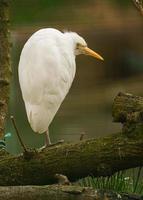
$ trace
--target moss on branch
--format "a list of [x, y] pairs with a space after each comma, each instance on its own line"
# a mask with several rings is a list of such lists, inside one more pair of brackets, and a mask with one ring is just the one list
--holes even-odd
[[51, 185], [48, 185], [44, 186], [22, 186], [4, 187], [0, 187], [0, 198], [4, 200], [35, 200], [39, 199], [44, 200], [48, 200], [46, 199], [53, 200], [57, 199], [60, 200], [77, 200], [75, 199], [82, 200], [141, 200], [143, 199], [141, 196], [125, 194], [126, 193], [119, 193], [110, 191], [102, 190], [98, 190], [90, 188], [85, 187], [73, 186], [52, 185]]
[[[43, 151], [39, 152], [30, 152], [30, 157], [23, 155], [16, 156], [6, 155], [0, 158], [0, 185], [42, 185], [56, 183], [55, 174], [62, 174], [67, 176], [71, 182], [81, 178], [91, 175], [96, 177], [103, 176], [109, 176], [118, 171], [143, 165], [143, 123], [139, 120], [134, 122], [127, 119], [123, 122], [123, 132], [110, 135], [106, 137], [96, 139], [92, 139], [80, 141], [76, 143], [67, 143], [54, 146], [48, 148]], [[137, 103], [139, 99], [143, 102], [141, 96], [140, 98], [132, 96], [128, 94], [124, 94], [120, 93], [115, 99], [113, 107], [113, 117], [118, 120], [122, 122], [122, 118], [121, 114], [124, 110], [125, 116], [126, 116], [137, 111], [142, 113], [142, 103], [136, 110]], [[125, 103], [125, 101], [130, 102], [130, 106], [129, 107], [129, 103]], [[132, 102], [134, 106], [131, 106]]]

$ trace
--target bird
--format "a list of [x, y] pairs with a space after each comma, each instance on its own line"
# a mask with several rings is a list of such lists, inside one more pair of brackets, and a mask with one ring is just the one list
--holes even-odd
[[86, 41], [80, 35], [75, 32], [63, 32], [53, 28], [44, 28], [35, 32], [26, 42], [21, 52], [18, 69], [19, 81], [27, 115], [28, 121], [30, 125], [34, 132], [41, 134], [42, 133], [46, 133], [45, 148], [52, 144], [49, 135], [49, 127], [60, 106], [68, 93], [70, 89], [75, 76], [76, 70], [76, 56], [81, 54], [88, 55], [103, 61], [103, 57], [94, 51], [88, 48]]

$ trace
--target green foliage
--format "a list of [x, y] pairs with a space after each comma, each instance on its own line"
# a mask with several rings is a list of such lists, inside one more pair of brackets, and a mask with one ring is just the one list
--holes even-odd
[[[79, 1], [73, 0], [68, 0], [70, 1], [64, 0], [16, 0], [12, 0], [11, 3], [11, 22], [12, 26], [18, 26], [41, 23], [41, 22], [47, 24], [47, 27], [51, 21], [52, 22], [70, 21], [74, 19], [77, 20], [77, 11], [79, 16], [83, 19], [82, 11], [83, 7], [85, 7], [89, 10], [92, 5], [95, 6], [95, 4], [93, 0], [77, 0]], [[126, 9], [127, 7], [132, 6], [132, 2], [129, 0], [105, 0], [100, 4], [112, 4], [116, 6], [119, 6]], [[97, 1], [98, 4], [101, 1]]]
[[90, 176], [87, 177], [78, 181], [78, 183], [80, 186], [91, 187], [98, 189], [108, 189], [113, 190], [119, 192], [126, 192], [130, 193], [143, 194], [143, 168], [141, 167], [139, 168], [132, 169], [130, 170], [120, 171], [109, 177], [101, 177], [97, 178]]
[[75, 0], [70, 1], [62, 0], [58, 1], [60, 0], [13, 0], [11, 4], [11, 23], [13, 26], [18, 25], [18, 26], [23, 25], [33, 24], [36, 23], [36, 24], [41, 22], [43, 23], [47, 23], [48, 26], [50, 21], [51, 22], [57, 20], [64, 20], [64, 22], [68, 15], [68, 19], [74, 18], [73, 17], [73, 11], [72, 7], [75, 6], [75, 9], [77, 5], [78, 6], [88, 5], [89, 2], [90, 3], [92, 3], [92, 0], [88, 0], [88, 2], [85, 0], [79, 0], [78, 2]]

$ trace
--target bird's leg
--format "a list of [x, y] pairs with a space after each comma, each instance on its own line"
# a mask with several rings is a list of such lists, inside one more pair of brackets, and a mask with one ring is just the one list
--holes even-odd
[[59, 141], [55, 143], [51, 143], [50, 136], [49, 135], [49, 131], [46, 131], [46, 137], [45, 144], [45, 148], [48, 147], [58, 145], [63, 143], [65, 141], [63, 140], [59, 140]]
[[63, 140], [61, 140], [55, 143], [51, 143], [50, 136], [49, 135], [49, 131], [46, 131], [45, 145], [40, 148], [40, 151], [48, 148], [54, 146], [61, 144], [65, 141]]
[[49, 134], [49, 130], [47, 130], [46, 133], [45, 143], [45, 147], [47, 147], [51, 145], [51, 142]]
[[43, 146], [39, 149], [40, 151], [45, 149], [51, 146], [51, 142], [49, 134], [49, 130], [48, 129], [45, 133], [45, 145]]

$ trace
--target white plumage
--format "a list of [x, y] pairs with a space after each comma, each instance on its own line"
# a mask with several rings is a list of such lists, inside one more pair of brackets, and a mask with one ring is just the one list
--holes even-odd
[[33, 34], [28, 40], [24, 46], [20, 57], [19, 68], [19, 80], [23, 98], [25, 104], [28, 120], [32, 128], [35, 132], [42, 133], [47, 131], [50, 124], [64, 99], [70, 88], [74, 78], [76, 69], [75, 56], [82, 53], [93, 56], [102, 60], [103, 58], [88, 48], [86, 43], [84, 39], [77, 34], [72, 32], [63, 33], [55, 29], [49, 28], [45, 28], [47, 29], [42, 29]]

